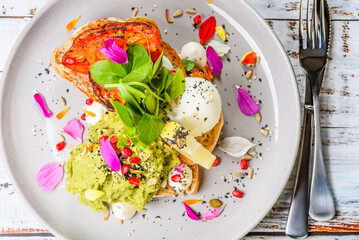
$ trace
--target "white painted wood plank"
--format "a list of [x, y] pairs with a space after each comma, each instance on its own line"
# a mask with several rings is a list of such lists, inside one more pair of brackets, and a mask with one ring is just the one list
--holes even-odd
[[[285, 0], [247, 0], [262, 16], [268, 19], [298, 19], [299, 0], [293, 0], [289, 1]], [[30, 17], [45, 5], [49, 0], [11, 0], [13, 1], [5, 0], [1, 0], [0, 3], [1, 11], [0, 16], [9, 16], [7, 17], [16, 16], [26, 16]], [[330, 11], [333, 19], [359, 19], [359, 1], [355, 0], [337, 1], [339, 0], [327, 0], [330, 7]], [[153, 0], [154, 4], [157, 1]], [[213, 0], [214, 5], [216, 0]]]

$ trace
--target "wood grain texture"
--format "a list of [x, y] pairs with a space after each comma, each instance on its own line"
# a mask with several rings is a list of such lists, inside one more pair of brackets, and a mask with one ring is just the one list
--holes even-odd
[[[359, 152], [359, 104], [359, 84], [357, 80], [359, 76], [359, 50], [358, 45], [359, 33], [359, 12], [359, 0], [328, 0], [333, 20], [333, 36], [331, 57], [321, 95], [321, 101], [324, 151], [338, 214], [333, 220], [323, 223], [310, 220], [310, 231], [320, 236], [313, 236], [309, 239], [336, 239], [340, 240], [359, 239], [357, 236], [335, 236], [327, 234], [359, 233], [359, 170], [359, 163], [357, 159]], [[28, 239], [27, 236], [35, 236], [30, 239], [56, 239], [53, 237], [49, 237], [47, 229], [35, 219], [24, 205], [15, 191], [7, 175], [0, 157], [0, 237], [6, 239], [10, 236], [17, 236], [10, 239]], [[299, 65], [298, 58], [298, 24], [297, 24], [299, 0], [248, 0], [267, 20], [283, 44], [293, 65], [297, 78], [299, 91], [302, 101], [304, 97], [304, 74]], [[0, 38], [0, 76], [10, 50], [19, 34], [37, 11], [49, 1], [47, 0], [0, 0], [0, 28], [2, 34]], [[290, 199], [292, 193], [294, 173], [281, 196], [274, 207], [257, 227], [244, 239], [248, 240], [267, 239], [285, 239], [284, 232]]]

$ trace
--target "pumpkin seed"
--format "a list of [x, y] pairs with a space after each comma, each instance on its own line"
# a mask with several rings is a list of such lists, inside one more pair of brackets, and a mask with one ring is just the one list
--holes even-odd
[[252, 159], [254, 157], [252, 155], [246, 154], [243, 156], [243, 159], [248, 160]]
[[249, 168], [249, 171], [248, 176], [251, 180], [253, 177], [254, 170], [251, 168]]
[[255, 117], [257, 122], [260, 123], [261, 123], [262, 117], [261, 118], [261, 114], [262, 113], [259, 112], [255, 113]]
[[222, 204], [222, 202], [220, 200], [216, 199], [212, 199], [209, 201], [209, 205], [214, 208], [217, 208], [221, 206]]
[[251, 77], [253, 73], [252, 69], [250, 69], [246, 74], [246, 78], [249, 79], [251, 78], [249, 77]]
[[136, 17], [139, 10], [137, 9], [139, 8], [135, 8], [133, 11], [133, 17]]
[[243, 176], [243, 173], [239, 172], [232, 174], [236, 177], [240, 177]]
[[139, 213], [143, 213], [147, 211], [147, 210], [148, 209], [144, 208], [140, 210], [138, 210]]
[[182, 15], [183, 14], [183, 10], [182, 9], [178, 9], [173, 15], [173, 17], [178, 17]]

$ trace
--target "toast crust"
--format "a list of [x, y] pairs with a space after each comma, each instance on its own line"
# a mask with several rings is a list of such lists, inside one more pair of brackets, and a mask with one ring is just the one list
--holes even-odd
[[[107, 21], [126, 22], [142, 22], [150, 24], [156, 28], [160, 33], [160, 31], [156, 23], [151, 19], [143, 17], [134, 17], [126, 19], [112, 18], [106, 18], [99, 20], [93, 21], [78, 30], [60, 47], [54, 49], [51, 58], [51, 63], [53, 67], [58, 74], [72, 83], [77, 88], [90, 98], [100, 103], [104, 103], [102, 99], [95, 93], [94, 88], [89, 75], [77, 72], [67, 67], [61, 62], [64, 55], [71, 47], [76, 38], [87, 30], [87, 29], [94, 28], [98, 25], [98, 21], [109, 20]], [[209, 132], [201, 136], [196, 138], [204, 147], [210, 151], [213, 151], [219, 137], [223, 123], [223, 114], [221, 113], [220, 119], [216, 126]], [[188, 194], [195, 194], [199, 187], [200, 182], [199, 177], [199, 169], [197, 164], [191, 160], [179, 154], [179, 159], [191, 168], [193, 175], [192, 185], [185, 191]], [[180, 68], [186, 77], [186, 71], [181, 59], [173, 48], [167, 43], [161, 40], [161, 46], [163, 53], [171, 62], [175, 68]], [[174, 195], [175, 191], [167, 184], [167, 187], [159, 190], [156, 194], [157, 197], [162, 196]], [[203, 72], [198, 69], [194, 69], [190, 75], [192, 77], [200, 77], [209, 80], [207, 76]]]

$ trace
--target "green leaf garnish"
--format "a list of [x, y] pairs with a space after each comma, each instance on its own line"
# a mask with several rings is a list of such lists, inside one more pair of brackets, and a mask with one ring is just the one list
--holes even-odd
[[188, 71], [192, 71], [194, 69], [195, 65], [195, 63], [189, 60], [183, 59], [182, 62], [187, 72]]
[[164, 127], [164, 123], [162, 119], [156, 116], [151, 114], [145, 113], [142, 117], [137, 127], [139, 132], [140, 132], [139, 139], [142, 142], [147, 145], [148, 145], [158, 138]]

